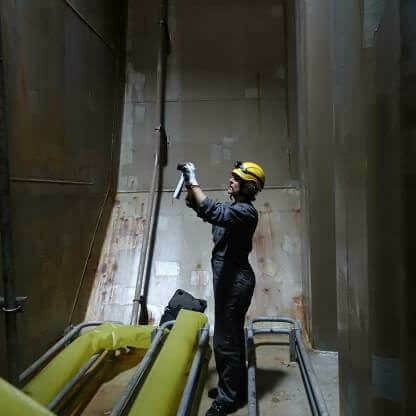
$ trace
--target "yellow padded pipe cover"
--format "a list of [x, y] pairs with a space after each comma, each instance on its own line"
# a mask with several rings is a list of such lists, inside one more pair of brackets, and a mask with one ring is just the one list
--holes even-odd
[[22, 416], [26, 415], [35, 416], [53, 416], [55, 415], [48, 410], [4, 380], [0, 378], [0, 404], [1, 402], [0, 415], [11, 416]]
[[129, 416], [168, 416], [176, 414], [196, 349], [198, 332], [207, 322], [207, 317], [203, 314], [182, 309], [178, 315], [175, 324], [157, 357], [129, 413]]
[[151, 332], [155, 328], [152, 326], [135, 326], [105, 323], [86, 333], [77, 338], [68, 346], [64, 349], [52, 360], [31, 380], [26, 384], [22, 390], [38, 402], [46, 406], [91, 356], [104, 350], [115, 350], [119, 348], [127, 346], [144, 349], [149, 349]]

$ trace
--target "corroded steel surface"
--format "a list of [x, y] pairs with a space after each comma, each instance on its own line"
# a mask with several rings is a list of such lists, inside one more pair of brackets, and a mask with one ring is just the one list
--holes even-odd
[[[26, 366], [44, 351], [62, 332], [66, 326], [100, 212], [110, 181], [112, 142], [117, 140], [117, 133], [114, 129], [116, 67], [114, 54], [69, 8], [64, 1], [42, 0], [34, 1], [1, 1], [1, 13], [6, 27], [6, 44], [4, 55], [7, 74], [10, 137], [11, 135], [10, 158], [11, 177], [28, 179], [28, 181], [12, 181], [13, 230], [16, 261], [16, 281], [18, 292], [29, 296], [23, 315], [19, 316], [22, 347], [22, 367]], [[107, 9], [98, 10], [94, 17], [97, 23], [111, 22], [119, 28], [120, 14], [119, 6], [114, 6], [111, 12]], [[2, 342], [0, 342], [0, 356], [5, 357]], [[89, 11], [85, 11], [85, 17], [90, 17]]]
[[[254, 239], [253, 251], [250, 260], [256, 274], [256, 290], [248, 316], [274, 314], [286, 315], [303, 321], [302, 290], [301, 286], [300, 257], [299, 192], [294, 190], [265, 190], [259, 196], [255, 204], [259, 211], [260, 220]], [[210, 226], [199, 219], [193, 211], [186, 207], [183, 200], [172, 202], [171, 192], [163, 195], [158, 225], [152, 267], [148, 301], [152, 320], [158, 320], [166, 304], [177, 288], [185, 289], [194, 295], [208, 300], [207, 314], [213, 324], [212, 276], [210, 262], [212, 243]], [[147, 194], [120, 194], [117, 198], [100, 261], [86, 319], [113, 319], [128, 322], [137, 272], [144, 221], [143, 213]], [[209, 195], [226, 201], [225, 193], [213, 192]]]

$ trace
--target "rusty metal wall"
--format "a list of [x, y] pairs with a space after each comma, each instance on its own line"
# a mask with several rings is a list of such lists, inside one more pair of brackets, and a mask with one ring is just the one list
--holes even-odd
[[[248, 314], [252, 317], [260, 315], [278, 315], [295, 317], [303, 322], [304, 316], [301, 277], [300, 272], [300, 224], [299, 190], [264, 190], [255, 203], [259, 213], [259, 222], [254, 239], [253, 251], [250, 257], [250, 261], [256, 273], [257, 282], [253, 302]], [[149, 292], [149, 308], [152, 321], [158, 321], [168, 300], [177, 288], [183, 288], [197, 296], [208, 300], [207, 314], [212, 324], [214, 316], [212, 290], [212, 275], [210, 263], [211, 249], [211, 227], [200, 220], [193, 211], [186, 207], [183, 201], [172, 202], [172, 193], [166, 191], [163, 195], [157, 229]], [[102, 254], [87, 313], [87, 319], [112, 319], [129, 322], [136, 281], [145, 212], [147, 193], [120, 193], [117, 197]], [[225, 192], [210, 192], [209, 195], [222, 201], [227, 199]]]
[[414, 314], [414, 271], [415, 149], [414, 145], [416, 56], [415, 29], [416, 7], [413, 1], [337, 1], [334, 11], [335, 65], [334, 91], [335, 105], [335, 154], [338, 310], [341, 415], [396, 415], [415, 415]]
[[336, 279], [335, 223], [333, 127], [332, 95], [331, 33], [331, 0], [307, 1], [299, 0], [298, 5], [298, 81], [302, 94], [299, 107], [299, 116], [300, 168], [302, 183], [302, 203], [303, 279], [304, 292], [307, 315], [307, 325], [313, 346], [318, 349], [337, 351], [337, 302]]
[[[12, 180], [13, 227], [17, 293], [29, 296], [24, 313], [18, 317], [21, 346], [21, 367], [27, 365], [58, 337], [69, 322], [71, 312], [92, 244], [99, 218], [105, 222], [104, 208], [111, 182], [112, 165], [117, 163], [117, 122], [120, 105], [116, 106], [117, 66], [121, 35], [122, 2], [105, 2], [41, 0], [34, 2], [5, 0], [0, 4], [5, 30], [5, 60], [7, 72], [8, 107], [10, 140], [10, 164]], [[2, 341], [0, 351], [2, 364], [6, 358]], [[5, 335], [2, 324], [1, 339]]]
[[[184, 160], [193, 160], [199, 168], [199, 172], [207, 187], [223, 187], [234, 159], [256, 159], [262, 162], [267, 172], [269, 185], [283, 185], [297, 179], [295, 163], [291, 142], [295, 137], [288, 137], [288, 99], [285, 3], [280, 0], [263, 0], [254, 3], [246, 0], [220, 1], [194, 1], [182, 0], [169, 3], [169, 26], [172, 52], [169, 57], [166, 99], [166, 125], [169, 138], [169, 164], [164, 175], [164, 185], [171, 188], [177, 183], [176, 164]], [[129, 29], [127, 55], [127, 76], [119, 191], [141, 191], [149, 189], [154, 147], [154, 107], [159, 3], [150, 1], [129, 2]]]
[[[169, 162], [165, 171], [164, 184], [165, 189], [174, 187], [178, 179], [176, 164], [190, 159], [198, 166], [198, 175], [203, 187], [217, 189], [208, 194], [223, 200], [228, 200], [223, 190], [235, 159], [255, 160], [264, 165], [270, 189], [263, 191], [256, 202], [260, 217], [251, 258], [257, 277], [257, 288], [249, 315], [266, 314], [290, 315], [304, 321], [300, 258], [300, 216], [297, 168], [296, 118], [293, 112], [296, 105], [295, 79], [288, 75], [288, 60], [294, 65], [293, 51], [287, 52], [287, 11], [285, 2], [278, 0], [247, 1], [227, 0], [193, 1], [183, 0], [169, 3], [169, 29], [171, 41], [171, 54], [168, 59], [166, 126], [169, 139]], [[154, 116], [155, 78], [159, 4], [151, 1], [129, 1], [128, 17], [126, 85], [118, 195], [97, 274], [96, 283], [89, 302], [88, 318], [110, 317], [127, 321], [130, 313], [142, 239], [145, 203], [149, 186], [154, 146]], [[169, 191], [163, 194], [157, 233], [149, 295], [150, 311], [156, 321], [176, 288], [181, 287], [209, 300], [208, 315], [213, 323], [211, 275], [209, 259], [212, 246], [209, 226], [203, 223], [181, 201], [173, 203]], [[293, 26], [290, 37], [294, 43]], [[272, 189], [279, 186], [288, 189]]]

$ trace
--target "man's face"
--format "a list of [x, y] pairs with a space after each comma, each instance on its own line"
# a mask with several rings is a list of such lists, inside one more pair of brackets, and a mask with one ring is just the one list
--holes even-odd
[[229, 179], [229, 184], [227, 190], [228, 194], [231, 196], [236, 196], [239, 194], [240, 190], [240, 182], [239, 182], [234, 174], [232, 174]]

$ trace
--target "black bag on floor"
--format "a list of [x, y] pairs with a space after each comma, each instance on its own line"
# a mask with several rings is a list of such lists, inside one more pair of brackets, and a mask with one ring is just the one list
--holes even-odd
[[183, 309], [200, 312], [204, 312], [207, 306], [207, 302], [204, 300], [195, 298], [189, 293], [181, 289], [178, 289], [170, 300], [161, 318], [159, 325], [171, 320], [175, 320], [180, 310]]

